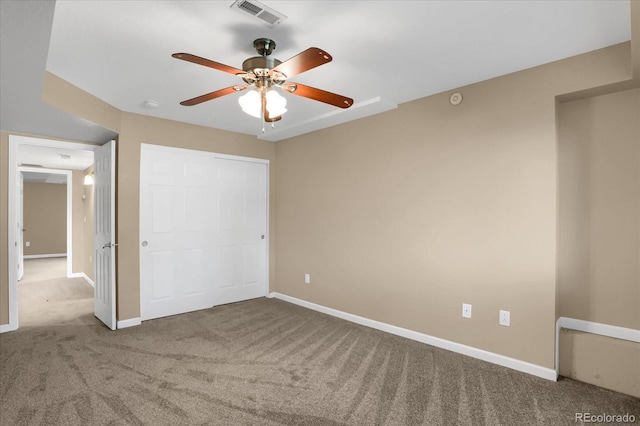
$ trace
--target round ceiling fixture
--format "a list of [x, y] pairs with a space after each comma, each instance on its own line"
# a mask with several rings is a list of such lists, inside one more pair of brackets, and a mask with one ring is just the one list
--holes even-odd
[[143, 103], [143, 105], [144, 107], [150, 109], [154, 109], [159, 107], [159, 103], [155, 101], [152, 100], [148, 100]]
[[463, 98], [462, 94], [458, 92], [453, 92], [455, 93], [452, 93], [449, 100], [452, 105], [456, 106], [460, 104], [462, 102]]

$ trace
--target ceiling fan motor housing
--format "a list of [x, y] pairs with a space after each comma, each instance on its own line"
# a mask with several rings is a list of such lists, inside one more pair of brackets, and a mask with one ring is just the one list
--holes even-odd
[[[281, 61], [275, 58], [263, 56], [255, 56], [257, 57], [252, 57], [245, 60], [242, 65], [243, 70], [249, 73], [253, 73], [258, 79], [256, 83], [261, 80], [269, 80], [269, 71], [277, 66], [281, 64]], [[249, 84], [254, 82], [248, 79], [244, 78], [242, 79]]]
[[259, 38], [254, 41], [253, 45], [259, 55], [264, 56], [269, 56], [276, 47], [276, 42], [268, 38]]
[[[242, 70], [249, 72], [253, 72], [257, 76], [264, 74], [268, 73], [269, 70], [281, 64], [281, 61], [275, 58], [270, 57], [256, 56], [257, 57], [252, 57], [245, 60], [242, 65]], [[263, 71], [261, 70], [266, 70], [266, 73]]]
[[244, 82], [251, 84], [255, 82], [258, 87], [270, 87], [274, 81], [269, 76], [269, 71], [281, 64], [281, 61], [275, 58], [268, 57], [276, 47], [276, 43], [272, 40], [268, 38], [259, 38], [254, 41], [253, 45], [257, 52], [260, 56], [252, 57], [247, 59], [243, 62], [242, 69], [247, 72], [251, 73], [257, 77], [255, 81], [251, 78], [243, 78]]

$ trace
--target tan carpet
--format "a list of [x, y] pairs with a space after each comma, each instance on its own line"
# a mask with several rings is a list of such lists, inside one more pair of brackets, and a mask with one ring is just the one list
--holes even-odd
[[24, 274], [19, 283], [25, 283], [42, 281], [66, 277], [67, 271], [67, 257], [56, 257], [54, 258], [49, 258], [27, 259], [24, 260]]
[[76, 324], [99, 324], [93, 315], [94, 305], [94, 288], [81, 278], [66, 278], [66, 258], [47, 258], [43, 259], [31, 259], [25, 260], [25, 274], [18, 284], [18, 322], [20, 328], [40, 326]]
[[620, 414], [631, 413], [640, 419], [640, 399], [566, 379], [552, 382], [394, 336], [273, 299], [258, 299], [146, 322], [139, 326], [113, 332], [100, 325], [29, 326], [0, 336], [0, 425], [417, 425], [422, 424], [445, 425], [551, 425], [574, 424], [574, 412]]

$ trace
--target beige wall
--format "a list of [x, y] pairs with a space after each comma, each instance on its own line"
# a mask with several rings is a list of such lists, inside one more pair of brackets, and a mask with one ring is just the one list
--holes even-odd
[[640, 398], [640, 349], [638, 343], [586, 333], [562, 329], [560, 335], [560, 375], [634, 396]]
[[83, 202], [82, 198], [84, 190], [83, 187], [84, 172], [79, 170], [73, 170], [72, 173], [72, 273], [80, 273], [84, 272], [84, 260], [85, 256], [84, 249], [84, 221]]
[[[636, 329], [640, 327], [640, 88], [561, 104], [558, 109], [559, 139], [558, 280], [558, 311], [561, 316]], [[640, 397], [640, 344], [615, 340], [583, 333], [561, 333], [560, 369], [561, 374], [584, 381]]]
[[[461, 88], [465, 101], [458, 107], [449, 105], [449, 92], [401, 105], [397, 110], [277, 143], [276, 266], [276, 291], [333, 308], [551, 368], [554, 364], [556, 212], [556, 139], [555, 96], [629, 78], [629, 45], [625, 44]], [[511, 327], [498, 326], [498, 310], [511, 310]], [[473, 319], [461, 318], [461, 303], [473, 304]], [[311, 273], [311, 285], [304, 284], [304, 273]]]
[[0, 130], [0, 325], [9, 324], [8, 296], [8, 133]]
[[[335, 308], [552, 368], [554, 348], [556, 249], [556, 137], [555, 96], [630, 79], [629, 42], [463, 88], [464, 102], [456, 108], [447, 103], [448, 92], [405, 104], [394, 111], [273, 144], [244, 135], [132, 114], [108, 112], [103, 120], [92, 116], [91, 120], [120, 132], [118, 147], [118, 320], [139, 316], [139, 265], [138, 216], [140, 143], [151, 143], [271, 159], [270, 289]], [[46, 79], [44, 100], [83, 115], [83, 102], [93, 101], [72, 88], [50, 77]], [[512, 327], [506, 328], [497, 325], [498, 308], [512, 311]], [[474, 303], [474, 318], [463, 321], [460, 316], [460, 303]], [[312, 285], [303, 285], [302, 275], [311, 272]]]
[[561, 316], [632, 328], [640, 329], [640, 182], [640, 88], [612, 94], [559, 104], [559, 174], [558, 307]]
[[45, 70], [44, 76], [42, 100], [47, 103], [76, 116], [84, 118], [107, 129], [118, 133], [120, 129], [121, 111], [117, 109], [91, 94], [80, 89], [57, 76]]
[[[84, 260], [83, 271], [91, 280], [95, 280], [94, 271], [93, 255], [94, 250], [93, 246], [94, 240], [94, 185], [82, 185], [83, 196], [85, 197], [82, 204], [82, 213], [84, 218], [83, 229], [83, 258]], [[82, 172], [83, 176], [86, 174], [92, 174], [94, 170], [93, 166], [91, 166]]]
[[93, 185], [84, 185], [84, 175], [93, 173], [93, 165], [84, 170], [73, 170], [73, 214], [72, 218], [73, 228], [73, 273], [84, 273], [92, 280], [94, 279], [93, 262], [93, 236], [94, 232], [93, 221]]
[[[67, 184], [57, 184], [24, 182], [24, 208], [23, 212], [24, 218], [24, 256], [35, 255], [67, 253]], [[25, 246], [28, 241], [31, 247]]]

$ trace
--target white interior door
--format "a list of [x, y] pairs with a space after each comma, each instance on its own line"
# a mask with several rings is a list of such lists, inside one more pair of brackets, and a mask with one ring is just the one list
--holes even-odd
[[143, 144], [141, 152], [140, 198], [140, 218], [141, 318], [145, 320], [207, 308], [216, 305], [265, 296], [267, 292], [267, 164], [262, 162], [222, 159], [211, 153], [155, 146]]
[[24, 176], [22, 172], [18, 172], [18, 203], [17, 208], [18, 210], [17, 215], [18, 219], [17, 232], [18, 242], [17, 246], [18, 268], [17, 280], [22, 280], [24, 273]]
[[94, 160], [94, 221], [94, 247], [95, 283], [94, 306], [95, 316], [111, 329], [115, 330], [117, 325], [116, 320], [116, 312], [115, 237], [115, 141], [110, 141], [95, 151]]

